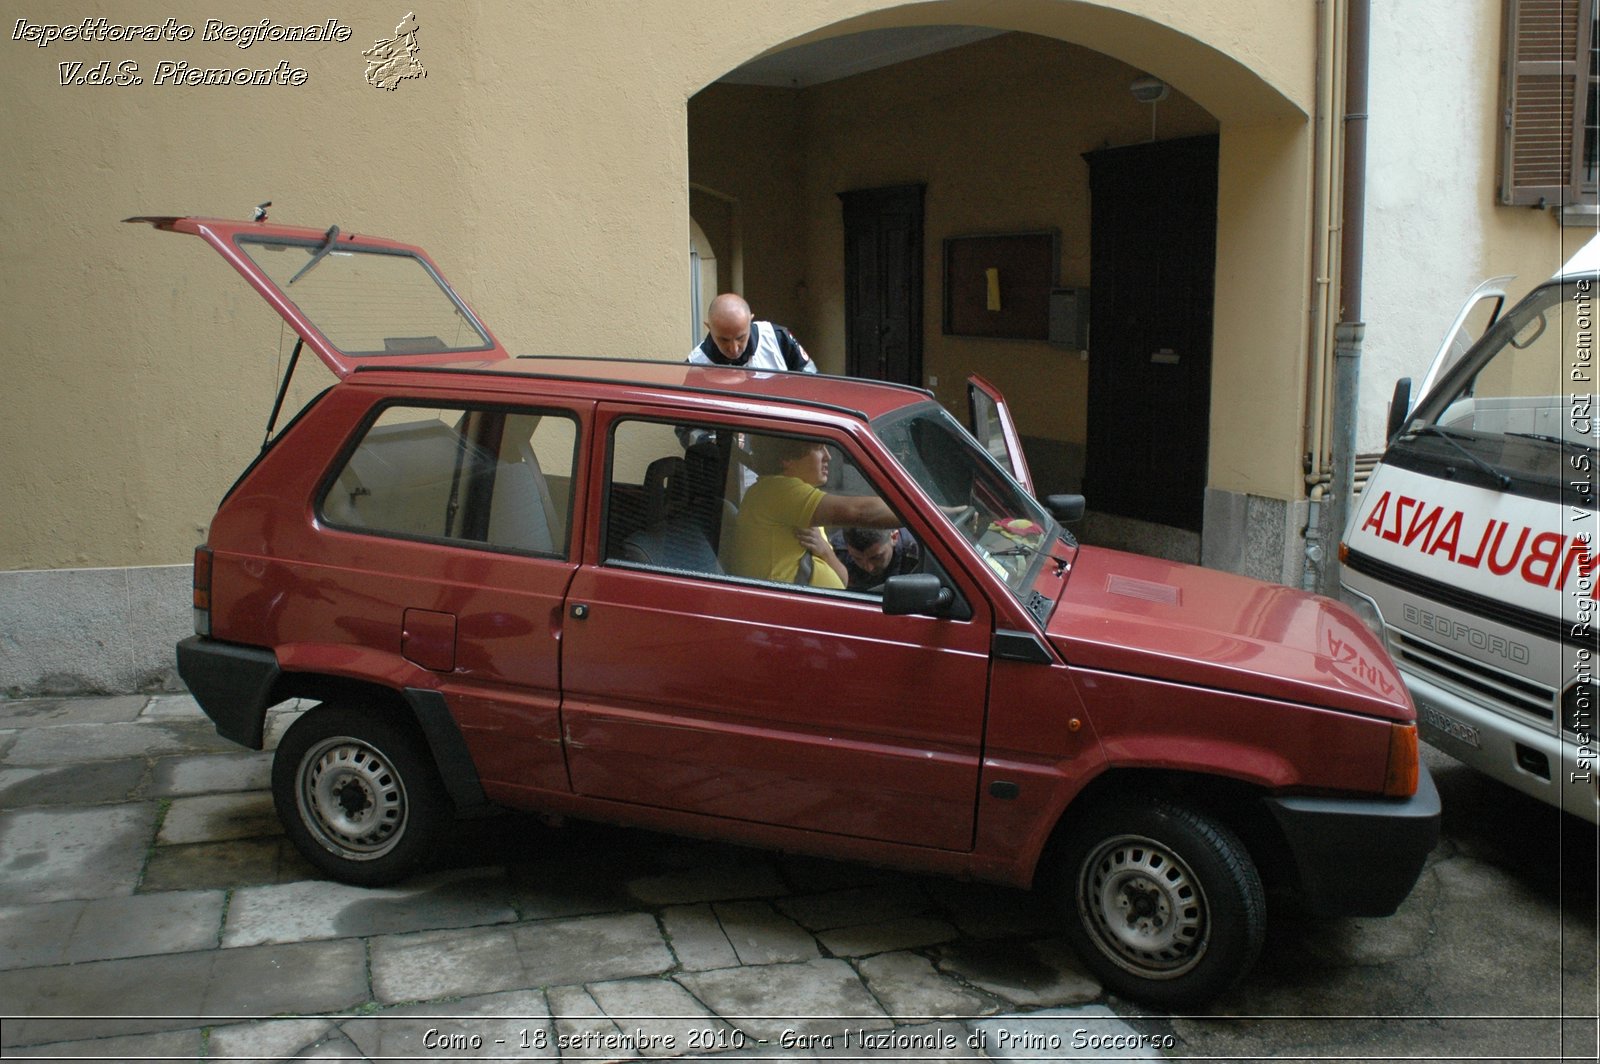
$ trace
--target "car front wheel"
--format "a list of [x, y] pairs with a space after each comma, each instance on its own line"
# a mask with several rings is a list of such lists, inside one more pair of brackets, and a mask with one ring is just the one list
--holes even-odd
[[328, 876], [353, 885], [374, 886], [396, 882], [412, 872], [438, 843], [452, 818], [450, 804], [424, 745], [406, 729], [372, 711], [325, 704], [305, 713], [285, 734], [275, 755], [272, 777], [275, 807], [290, 839], [305, 858]]
[[1069, 833], [1055, 872], [1058, 905], [1069, 915], [1068, 934], [1083, 961], [1111, 991], [1161, 1007], [1178, 1008], [1201, 1004], [1226, 990], [1254, 964], [1265, 934], [1265, 900], [1259, 874], [1247, 850], [1227, 827], [1203, 814], [1162, 799], [1131, 797], [1090, 810]]

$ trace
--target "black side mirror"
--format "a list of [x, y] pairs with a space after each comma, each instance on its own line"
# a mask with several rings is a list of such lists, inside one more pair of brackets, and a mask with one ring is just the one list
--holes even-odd
[[1386, 429], [1386, 440], [1392, 441], [1399, 433], [1406, 422], [1411, 410], [1411, 399], [1412, 379], [1404, 376], [1396, 381], [1389, 408]]
[[938, 576], [925, 573], [890, 576], [883, 585], [882, 609], [886, 615], [939, 615], [950, 607], [954, 600], [954, 593], [942, 584]]
[[1064, 524], [1083, 518], [1086, 506], [1085, 496], [1078, 494], [1056, 494], [1047, 496], [1043, 500], [1046, 508], [1058, 521]]

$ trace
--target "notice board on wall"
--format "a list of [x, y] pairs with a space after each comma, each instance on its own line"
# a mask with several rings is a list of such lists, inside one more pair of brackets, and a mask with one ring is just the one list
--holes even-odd
[[1053, 231], [951, 237], [944, 241], [944, 304], [943, 327], [944, 334], [1017, 339], [1049, 340], [1050, 292], [1056, 287], [1058, 274], [1058, 234]]

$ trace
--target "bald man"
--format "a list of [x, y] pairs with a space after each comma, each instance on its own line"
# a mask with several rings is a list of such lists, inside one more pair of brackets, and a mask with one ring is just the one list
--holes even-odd
[[690, 352], [687, 361], [691, 363], [769, 370], [791, 370], [816, 373], [816, 366], [787, 328], [769, 322], [753, 320], [753, 314], [747, 302], [735, 293], [722, 293], [712, 301], [705, 324], [707, 334], [704, 340]]

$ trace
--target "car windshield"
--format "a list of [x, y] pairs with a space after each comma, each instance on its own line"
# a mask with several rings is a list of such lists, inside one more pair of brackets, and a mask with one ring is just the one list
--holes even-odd
[[946, 410], [931, 402], [875, 421], [873, 430], [905, 471], [1020, 600], [1055, 531], [1054, 521]]
[[1506, 315], [1422, 398], [1398, 444], [1407, 450], [1438, 452], [1440, 457], [1519, 482], [1561, 484], [1575, 451], [1594, 448], [1594, 391], [1592, 367], [1594, 292], [1592, 281], [1544, 285]]

